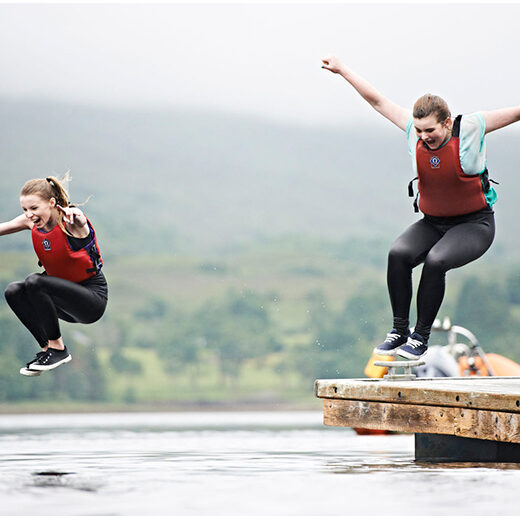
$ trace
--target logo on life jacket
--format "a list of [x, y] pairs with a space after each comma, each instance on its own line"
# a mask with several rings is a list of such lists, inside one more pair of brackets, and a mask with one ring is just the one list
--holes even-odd
[[49, 240], [48, 239], [44, 239], [42, 242], [42, 244], [44, 248], [45, 251], [51, 251], [51, 244]]
[[432, 156], [430, 160], [430, 164], [433, 169], [436, 169], [440, 167], [440, 161], [439, 157], [435, 156]]

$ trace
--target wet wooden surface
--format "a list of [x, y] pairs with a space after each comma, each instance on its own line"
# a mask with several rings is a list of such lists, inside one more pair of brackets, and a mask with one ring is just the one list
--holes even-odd
[[420, 433], [432, 433], [454, 435], [464, 437], [520, 443], [520, 377], [475, 377], [471, 378], [451, 378], [417, 379], [409, 381], [386, 381], [382, 379], [363, 379], [319, 380], [315, 382], [315, 396], [323, 399], [324, 423], [328, 425]]

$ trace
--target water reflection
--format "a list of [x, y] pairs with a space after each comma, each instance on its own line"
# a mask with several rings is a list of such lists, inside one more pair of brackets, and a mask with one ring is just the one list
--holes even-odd
[[366, 437], [355, 435], [352, 430], [321, 426], [321, 413], [283, 413], [151, 414], [101, 414], [90, 416], [5, 416], [0, 426], [0, 514], [20, 514], [21, 510], [53, 515], [210, 515], [220, 514], [269, 515], [378, 514], [370, 507], [374, 499], [374, 489], [378, 489], [378, 499], [387, 514], [402, 514], [401, 492], [407, 489], [407, 514], [516, 514], [516, 508], [509, 503], [520, 483], [520, 464], [442, 464], [414, 463], [414, 443], [412, 435]]
[[417, 462], [416, 465], [423, 468], [438, 469], [456, 469], [479, 468], [486, 469], [509, 470], [513, 470], [517, 471], [520, 470], [520, 463], [505, 463], [501, 462], [497, 463], [493, 462], [454, 462], [450, 463], [446, 462], [431, 463], [427, 462]]
[[390, 472], [417, 471], [417, 467], [410, 454], [397, 454], [397, 453], [388, 458], [392, 461], [382, 462], [366, 462], [366, 457], [358, 460], [347, 462], [345, 460], [329, 461], [326, 466], [327, 471], [337, 474], [364, 474], [378, 472]]

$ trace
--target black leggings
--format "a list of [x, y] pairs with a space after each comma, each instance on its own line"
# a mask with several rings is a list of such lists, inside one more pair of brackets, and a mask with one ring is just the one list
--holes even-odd
[[104, 276], [101, 272], [81, 283], [72, 282], [61, 278], [35, 273], [30, 275], [23, 281], [12, 282], [6, 287], [5, 295], [7, 302], [18, 318], [31, 333], [42, 348], [46, 347], [49, 340], [55, 340], [61, 337], [58, 319], [73, 323], [80, 323], [85, 324], [92, 323], [100, 319], [104, 312], [107, 304], [107, 285]]
[[495, 232], [494, 215], [492, 209], [485, 209], [474, 213], [457, 217], [435, 217], [427, 216], [412, 225], [396, 239], [389, 252], [387, 278], [389, 292], [394, 318], [394, 327], [401, 333], [408, 329], [409, 313], [412, 295], [412, 269], [424, 262], [417, 297], [417, 323], [415, 330], [427, 340], [445, 293], [445, 275], [448, 270], [462, 266], [482, 256], [493, 242]]

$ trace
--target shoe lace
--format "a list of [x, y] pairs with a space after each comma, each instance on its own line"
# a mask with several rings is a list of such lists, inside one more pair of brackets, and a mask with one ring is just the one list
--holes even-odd
[[400, 337], [400, 334], [396, 333], [388, 333], [386, 337], [386, 338], [385, 342], [388, 342], [396, 340]]
[[45, 352], [40, 357], [38, 360], [38, 361], [43, 363], [47, 362], [50, 358], [52, 354], [53, 353], [49, 350]]
[[414, 348], [418, 348], [422, 346], [424, 346], [424, 344], [422, 341], [415, 339], [409, 338], [407, 342], [407, 344], [413, 347]]
[[26, 364], [27, 369], [32, 363], [39, 361], [42, 357], [42, 356], [46, 354], [46, 351], [40, 351], [36, 353], [34, 359], [33, 359]]

